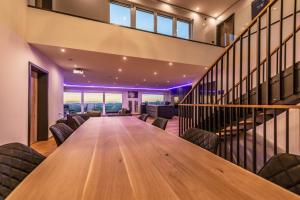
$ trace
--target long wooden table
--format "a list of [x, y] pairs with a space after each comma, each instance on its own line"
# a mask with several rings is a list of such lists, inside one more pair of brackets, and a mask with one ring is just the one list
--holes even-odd
[[229, 199], [242, 200], [257, 199], [288, 200], [300, 199], [299, 197], [229, 162], [179, 138], [139, 120], [134, 117], [91, 118], [85, 123], [62, 145], [25, 179], [7, 199], [16, 200], [61, 200], [93, 199], [100, 200], [180, 200], [211, 200], [220, 199], [225, 200]]

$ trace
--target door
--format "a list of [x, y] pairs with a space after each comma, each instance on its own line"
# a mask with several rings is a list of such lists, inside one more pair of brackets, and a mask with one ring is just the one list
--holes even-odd
[[217, 28], [217, 45], [226, 47], [227, 46], [233, 41], [234, 41], [234, 15], [232, 15], [223, 22], [218, 25]]
[[29, 62], [29, 72], [28, 79], [29, 77], [28, 98], [28, 144], [29, 146], [35, 142], [48, 140], [48, 72], [37, 66]]
[[30, 91], [31, 95], [31, 121], [30, 140], [30, 145], [36, 142], [37, 142], [37, 118], [38, 112], [37, 114], [38, 106], [38, 73], [34, 71], [32, 71], [31, 74], [31, 93]]

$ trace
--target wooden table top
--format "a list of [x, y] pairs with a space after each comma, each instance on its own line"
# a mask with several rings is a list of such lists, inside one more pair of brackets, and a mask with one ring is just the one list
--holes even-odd
[[58, 200], [62, 199], [71, 200], [83, 199], [112, 200], [188, 200], [215, 200], [220, 199], [225, 200], [229, 199], [242, 200], [258, 199], [287, 200], [299, 199], [298, 196], [271, 183], [201, 148], [139, 120], [134, 117], [117, 117], [111, 118], [103, 117], [101, 118], [91, 118], [85, 123], [62, 145], [25, 179], [9, 196], [7, 200], [32, 200], [36, 199], [49, 200]]

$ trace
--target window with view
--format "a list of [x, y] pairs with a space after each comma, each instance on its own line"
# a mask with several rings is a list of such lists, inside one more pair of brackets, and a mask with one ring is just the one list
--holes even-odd
[[185, 21], [179, 20], [177, 20], [177, 29], [176, 33], [177, 37], [186, 39], [190, 39], [190, 23]]
[[139, 29], [148, 31], [153, 32], [154, 32], [154, 16], [153, 12], [140, 10], [137, 10], [136, 13], [136, 28]]
[[81, 93], [64, 92], [64, 113], [66, 114], [77, 113], [81, 113]]
[[93, 111], [98, 111], [103, 112], [103, 93], [84, 93], [84, 112]]
[[142, 103], [146, 103], [152, 105], [160, 105], [164, 104], [164, 95], [156, 94], [143, 94], [142, 97]]
[[115, 113], [119, 112], [122, 108], [122, 94], [116, 93], [105, 93], [105, 112], [108, 113]]
[[125, 26], [130, 27], [131, 25], [131, 11], [130, 7], [127, 7], [127, 6], [115, 3], [110, 3], [110, 23]]
[[163, 16], [158, 15], [157, 18], [157, 32], [161, 34], [168, 35], [172, 36], [173, 34], [173, 19], [169, 17]]

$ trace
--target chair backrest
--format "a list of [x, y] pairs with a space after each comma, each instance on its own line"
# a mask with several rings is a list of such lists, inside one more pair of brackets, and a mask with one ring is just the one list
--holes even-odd
[[50, 131], [51, 131], [58, 147], [59, 146], [74, 132], [70, 127], [63, 123], [59, 123], [57, 124], [56, 124], [50, 127]]
[[0, 146], [0, 199], [4, 199], [21, 183], [23, 179], [33, 171], [33, 170], [46, 158], [32, 149], [22, 144], [17, 143], [5, 144], [7, 145]]
[[152, 124], [153, 125], [164, 130], [165, 130], [168, 122], [168, 119], [161, 118], [157, 118], [157, 120], [156, 118]]
[[148, 114], [141, 114], [143, 115], [139, 116], [139, 119], [145, 122], [146, 122], [149, 116]]
[[191, 128], [185, 132], [182, 138], [205, 149], [215, 154], [217, 153], [219, 142], [219, 137], [217, 134], [203, 130], [195, 128]]
[[300, 157], [299, 155], [287, 154], [279, 154], [277, 155], [272, 157], [258, 173], [258, 175], [284, 188], [299, 195], [300, 195]]
[[77, 128], [81, 126], [85, 121], [82, 117], [78, 115], [76, 115], [72, 116], [72, 117], [77, 126]]

